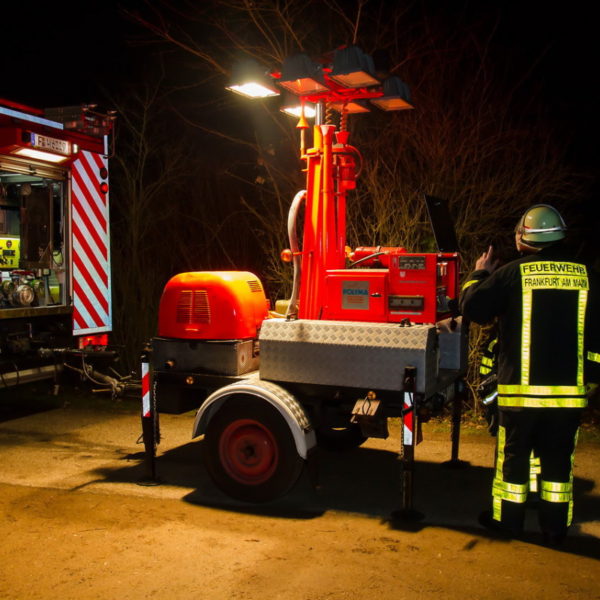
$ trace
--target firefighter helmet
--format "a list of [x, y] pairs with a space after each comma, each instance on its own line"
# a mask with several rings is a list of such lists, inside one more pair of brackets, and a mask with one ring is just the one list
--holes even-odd
[[517, 233], [521, 234], [521, 241], [535, 244], [540, 243], [559, 241], [565, 237], [566, 226], [559, 212], [552, 206], [545, 204], [537, 204], [527, 209], [519, 221], [517, 228]]

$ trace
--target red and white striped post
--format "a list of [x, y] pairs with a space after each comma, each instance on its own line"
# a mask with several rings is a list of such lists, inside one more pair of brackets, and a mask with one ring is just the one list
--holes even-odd
[[423, 514], [413, 509], [413, 488], [415, 445], [418, 441], [417, 437], [418, 427], [416, 405], [416, 367], [407, 366], [404, 373], [403, 388], [403, 400], [401, 442], [401, 454], [400, 458], [402, 473], [402, 505], [400, 511], [395, 511], [395, 516], [403, 520], [417, 521], [423, 518]]
[[159, 422], [153, 383], [153, 375], [151, 365], [151, 349], [146, 348], [142, 354], [141, 359], [142, 395], [142, 409], [141, 413], [142, 429], [142, 435], [145, 452], [145, 463], [147, 471], [145, 481], [152, 483], [157, 483], [156, 470], [156, 449], [160, 441]]

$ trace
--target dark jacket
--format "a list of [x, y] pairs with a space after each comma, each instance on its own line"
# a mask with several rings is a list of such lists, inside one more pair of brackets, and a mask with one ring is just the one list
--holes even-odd
[[498, 405], [508, 407], [586, 407], [586, 383], [600, 381], [600, 326], [599, 283], [596, 275], [583, 263], [573, 260], [561, 242], [511, 262], [498, 269], [492, 274], [484, 270], [473, 271], [464, 285], [460, 299], [460, 308], [463, 315], [474, 322], [485, 324], [497, 317], [499, 342], [498, 371]]

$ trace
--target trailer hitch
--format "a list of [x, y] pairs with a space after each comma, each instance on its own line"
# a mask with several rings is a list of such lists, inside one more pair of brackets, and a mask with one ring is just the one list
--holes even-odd
[[[132, 375], [123, 376], [110, 366], [108, 368], [112, 375], [100, 372], [88, 362], [89, 358], [117, 359], [119, 353], [109, 350], [91, 350], [67, 348], [42, 348], [38, 350], [40, 357], [63, 357], [63, 367], [79, 373], [83, 378], [100, 387], [91, 390], [95, 393], [110, 392], [112, 399], [117, 400], [127, 394], [139, 392], [141, 388], [141, 381], [133, 379]], [[75, 366], [67, 361], [70, 359], [76, 359], [81, 362], [81, 366]]]

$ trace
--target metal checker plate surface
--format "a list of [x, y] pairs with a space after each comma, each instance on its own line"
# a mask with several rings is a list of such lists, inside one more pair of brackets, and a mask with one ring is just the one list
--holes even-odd
[[401, 327], [396, 324], [365, 323], [349, 322], [270, 319], [263, 323], [260, 335], [261, 354], [260, 375], [262, 379], [337, 386], [394, 390], [402, 391], [405, 366], [414, 366], [417, 370], [417, 391], [426, 394], [434, 387], [438, 371], [438, 351], [435, 327], [430, 325], [417, 325], [410, 327]]

